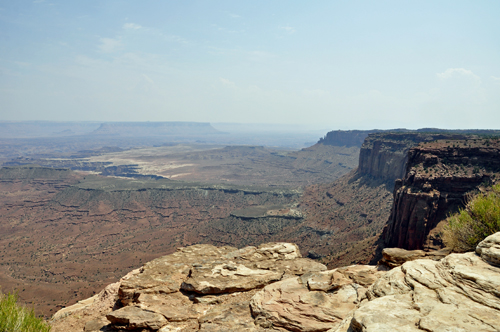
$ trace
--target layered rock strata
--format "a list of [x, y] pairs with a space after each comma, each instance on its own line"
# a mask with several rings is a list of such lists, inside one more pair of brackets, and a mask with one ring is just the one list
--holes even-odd
[[394, 201], [390, 217], [383, 235], [383, 239], [386, 247], [397, 247], [407, 249], [436, 249], [442, 245], [439, 235], [440, 228], [439, 223], [445, 220], [449, 214], [458, 210], [464, 203], [468, 194], [473, 191], [496, 182], [500, 177], [500, 140], [476, 139], [454, 141], [450, 140], [441, 140], [420, 145], [411, 149], [408, 153], [408, 162], [404, 177], [396, 182], [394, 190]]
[[[356, 265], [329, 270], [319, 263], [301, 257], [296, 245], [288, 243], [272, 243], [240, 249], [199, 245], [179, 249], [176, 253], [153, 260], [140, 269], [131, 273], [118, 283], [109, 286], [94, 298], [93, 302], [68, 308], [54, 317], [52, 324], [54, 332], [63, 331], [239, 331], [368, 332], [391, 331], [498, 331], [500, 327], [500, 232], [487, 238], [479, 244], [475, 253], [451, 254], [438, 261], [431, 259], [415, 259], [393, 269], [381, 266]], [[407, 252], [407, 257], [415, 256]]]
[[367, 299], [337, 328], [329, 332], [421, 331], [435, 332], [442, 331], [486, 331], [491, 332], [500, 330], [500, 268], [489, 263], [492, 261], [497, 263], [500, 258], [500, 232], [489, 237], [479, 245], [477, 251], [481, 256], [474, 253], [452, 254], [437, 262], [432, 260], [419, 260], [411, 261], [391, 270], [373, 284], [367, 292]]
[[410, 133], [409, 132], [391, 132], [387, 133], [374, 133], [369, 135], [364, 141], [360, 151], [358, 170], [358, 174], [375, 178], [387, 182], [392, 186], [394, 180], [404, 177], [408, 160], [408, 153], [412, 147], [416, 146], [422, 142], [428, 142], [441, 139], [454, 139], [456, 140], [465, 139], [466, 135], [450, 134]]
[[[84, 303], [66, 309], [55, 316], [52, 323], [54, 331], [66, 331], [70, 327], [75, 331], [250, 331], [324, 331], [339, 324], [364, 296], [368, 288], [387, 269], [374, 266], [353, 266], [327, 271], [325, 266], [307, 258], [302, 258], [296, 245], [288, 243], [270, 243], [255, 247], [247, 247], [240, 249], [207, 245], [197, 245], [179, 249], [176, 253], [153, 260], [125, 278], [117, 285], [105, 289], [107, 295], [97, 294], [92, 304]], [[114, 301], [100, 301], [109, 298], [114, 289]]]

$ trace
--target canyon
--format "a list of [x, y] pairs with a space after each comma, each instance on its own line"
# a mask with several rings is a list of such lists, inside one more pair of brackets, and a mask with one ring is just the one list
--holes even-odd
[[[238, 248], [273, 242], [292, 242], [298, 244], [302, 255], [329, 269], [356, 264], [374, 264], [381, 258], [383, 247], [402, 246], [415, 240], [404, 239], [404, 227], [412, 229], [411, 219], [420, 218], [430, 227], [413, 229], [424, 236], [407, 249], [433, 250], [441, 247], [435, 226], [447, 216], [434, 213], [431, 224], [422, 204], [406, 204], [399, 193], [408, 174], [417, 169], [421, 193], [438, 192], [448, 199], [442, 210], [453, 209], [463, 204], [463, 196], [489, 182], [495, 182], [498, 171], [491, 158], [498, 154], [498, 140], [476, 137], [475, 143], [467, 133], [398, 132], [349, 133], [341, 132], [330, 134], [313, 146], [297, 151], [290, 151], [260, 147], [234, 147], [179, 145], [140, 149], [102, 148], [85, 151], [65, 165], [68, 159], [30, 156], [12, 160], [0, 169], [1, 234], [0, 243], [5, 250], [0, 258], [0, 283], [5, 291], [18, 289], [21, 300], [34, 306], [37, 312], [50, 316], [57, 310], [91, 296], [136, 268], [160, 256], [175, 252], [177, 248], [201, 244]], [[91, 162], [91, 167], [112, 168], [106, 176], [80, 171], [74, 160]], [[479, 149], [484, 149], [484, 166], [473, 160], [463, 165], [458, 161], [467, 155], [471, 158]], [[456, 182], [466, 184], [453, 198], [440, 183]], [[161, 164], [175, 164], [182, 167], [159, 170], [151, 165], [159, 157], [163, 158]], [[126, 178], [116, 176], [126, 165], [134, 165], [136, 173]], [[448, 165], [439, 172], [449, 180], [436, 181], [440, 164]], [[451, 163], [459, 165], [460, 173], [450, 176]], [[32, 161], [47, 161], [46, 167], [32, 166]], [[433, 169], [429, 160], [438, 160]], [[394, 222], [406, 221], [409, 227]], [[57, 166], [71, 166], [75, 171]], [[361, 146], [359, 137], [366, 134]]]

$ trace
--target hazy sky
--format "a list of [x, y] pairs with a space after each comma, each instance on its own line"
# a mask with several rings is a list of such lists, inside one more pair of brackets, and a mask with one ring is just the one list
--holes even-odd
[[260, 1], [180, 1], [0, 0], [0, 120], [61, 120], [134, 121], [185, 121], [308, 124], [334, 129], [405, 128], [431, 127], [454, 128], [500, 128], [500, 1], [425, 1], [289, 1], [270, 0]]

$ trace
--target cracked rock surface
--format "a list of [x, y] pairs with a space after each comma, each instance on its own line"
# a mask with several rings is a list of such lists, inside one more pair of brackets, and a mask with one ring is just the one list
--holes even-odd
[[120, 282], [109, 286], [100, 294], [77, 306], [65, 308], [61, 314], [56, 314], [52, 322], [53, 332], [72, 331], [139, 331], [144, 332], [233, 331], [256, 332], [281, 331], [375, 332], [384, 331], [426, 331], [430, 332], [453, 331], [500, 331], [500, 269], [498, 265], [500, 242], [500, 232], [487, 238], [479, 244], [475, 253], [451, 254], [438, 261], [432, 259], [415, 259], [412, 253], [404, 253], [410, 260], [397, 267], [356, 265], [327, 270], [325, 266], [309, 259], [302, 258], [296, 245], [289, 243], [271, 243], [240, 249], [207, 245], [196, 245], [179, 249], [176, 253], [156, 259], [123, 278]]
[[425, 260], [410, 261], [388, 272], [368, 288], [367, 296], [370, 300], [366, 300], [337, 328], [329, 331], [334, 332], [422, 331], [434, 332], [449, 331], [500, 331], [500, 268], [492, 265], [491, 261], [495, 262], [494, 253], [500, 242], [500, 233], [496, 233], [479, 244], [477, 250], [479, 256], [472, 252], [463, 254], [451, 254], [439, 261]]

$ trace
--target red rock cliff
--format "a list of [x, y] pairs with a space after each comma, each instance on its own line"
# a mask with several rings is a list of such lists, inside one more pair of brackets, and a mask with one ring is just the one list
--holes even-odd
[[392, 186], [395, 180], [403, 178], [405, 174], [408, 152], [411, 148], [422, 142], [440, 139], [461, 139], [466, 137], [462, 135], [444, 134], [437, 134], [401, 132], [391, 132], [387, 133], [370, 134], [365, 140], [361, 148], [359, 160], [358, 173], [361, 176], [366, 176], [387, 182]]
[[441, 247], [442, 243], [439, 236], [439, 231], [448, 215], [456, 211], [463, 205], [467, 194], [494, 182], [499, 178], [500, 166], [500, 140], [478, 139], [468, 139], [459, 140], [448, 140], [444, 139], [428, 143], [422, 143], [416, 147], [409, 149], [404, 177], [396, 182], [394, 190], [394, 202], [389, 219], [382, 236], [386, 247], [398, 247], [406, 249], [433, 249]]

